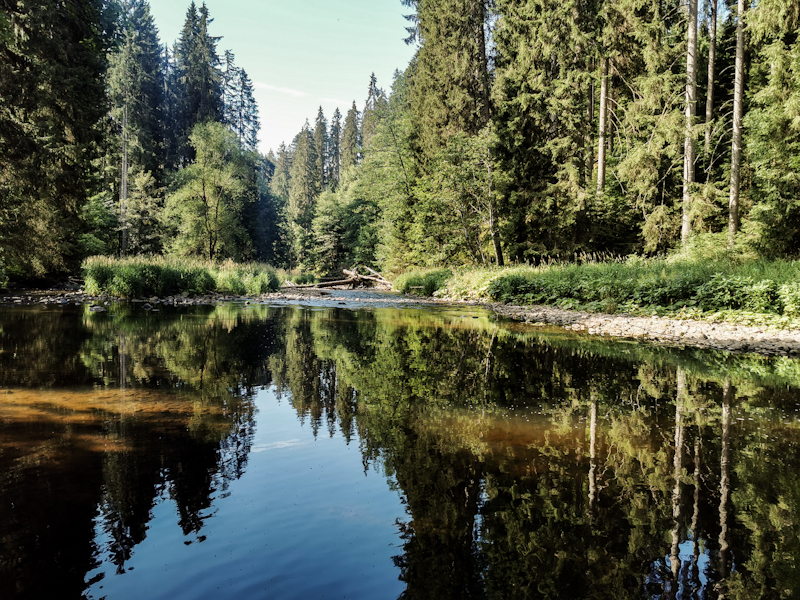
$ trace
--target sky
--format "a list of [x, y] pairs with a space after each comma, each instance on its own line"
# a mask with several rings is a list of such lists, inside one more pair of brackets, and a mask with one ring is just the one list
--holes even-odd
[[[344, 117], [354, 100], [359, 110], [364, 110], [370, 74], [375, 73], [379, 86], [389, 92], [395, 70], [405, 70], [416, 49], [405, 44], [407, 22], [402, 16], [409, 11], [399, 0], [205, 0], [212, 22], [208, 32], [214, 36], [221, 36], [217, 48], [220, 58], [228, 48], [235, 54], [235, 64], [245, 70], [254, 84], [254, 94], [259, 107], [261, 126], [259, 150], [265, 154], [283, 142], [288, 145], [307, 120], [313, 125], [320, 105], [329, 123], [337, 106]], [[172, 46], [178, 38], [191, 0], [149, 0], [162, 43]]]

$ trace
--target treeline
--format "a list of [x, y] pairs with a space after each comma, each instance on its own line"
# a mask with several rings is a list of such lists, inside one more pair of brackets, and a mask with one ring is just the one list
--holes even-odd
[[61, 0], [45, 3], [0, 3], [0, 273], [23, 277], [71, 270], [83, 257], [95, 254], [121, 255], [162, 254], [220, 259], [282, 261], [275, 247], [280, 236], [270, 229], [280, 222], [266, 186], [273, 167], [257, 150], [260, 120], [251, 82], [245, 70], [236, 65], [233, 51], [218, 52], [219, 38], [211, 34], [212, 19], [206, 6], [190, 3], [179, 39], [170, 47], [162, 44], [147, 0]]
[[416, 266], [471, 264], [535, 263], [546, 257], [598, 252], [616, 255], [662, 253], [701, 234], [717, 234], [719, 244], [740, 243], [767, 257], [798, 255], [798, 162], [800, 158], [798, 2], [767, 0], [748, 7], [718, 2], [623, 2], [572, 0], [555, 3], [538, 0], [401, 0], [409, 9], [409, 41], [418, 49], [406, 71], [396, 74], [389, 95], [379, 90], [373, 77], [363, 113], [353, 106], [347, 117], [358, 123], [358, 135], [342, 138], [338, 111], [327, 129], [323, 113], [279, 154], [271, 191], [287, 205], [292, 234], [292, 255], [299, 264], [325, 271], [350, 262], [373, 262], [392, 272]]
[[328, 120], [322, 109], [289, 143], [265, 158], [256, 152], [259, 118], [250, 80], [229, 51], [219, 54], [207, 7], [191, 4], [179, 40], [170, 48], [162, 46], [146, 0], [58, 0], [42, 6], [3, 0], [0, 7], [0, 263], [13, 276], [67, 270], [85, 255], [161, 253], [270, 262], [275, 265], [328, 273], [359, 261], [393, 273], [413, 266], [524, 263], [581, 252], [658, 254], [709, 232], [768, 256], [796, 256], [799, 248], [800, 52], [797, 36], [800, 3], [787, 0], [763, 0], [753, 5], [671, 0], [611, 2], [607, 0], [400, 0], [409, 14], [408, 40], [418, 50], [405, 71], [396, 73], [388, 94], [371, 77], [363, 107], [354, 102], [344, 116], [338, 108]]

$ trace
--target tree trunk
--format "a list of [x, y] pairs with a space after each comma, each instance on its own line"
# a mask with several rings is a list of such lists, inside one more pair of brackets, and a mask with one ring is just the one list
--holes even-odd
[[729, 233], [730, 243], [733, 244], [738, 230], [739, 222], [739, 198], [742, 132], [744, 73], [744, 32], [743, 25], [745, 6], [744, 0], [738, 0], [737, 7], [737, 22], [734, 95], [733, 104], [733, 125], [729, 211]]
[[609, 59], [605, 56], [602, 60], [601, 73], [601, 84], [599, 104], [599, 122], [598, 131], [599, 135], [598, 148], [597, 196], [601, 197], [603, 193], [605, 183], [606, 167], [606, 131], [608, 100]]
[[705, 141], [704, 152], [709, 173], [708, 177], [710, 178], [711, 134], [712, 129], [714, 94], [715, 66], [717, 23], [717, 4], [718, 0], [709, 0], [710, 11], [709, 20], [709, 46], [708, 69], [708, 77], [705, 124]]
[[687, 241], [691, 232], [691, 187], [695, 180], [694, 174], [695, 166], [695, 143], [692, 129], [696, 112], [696, 69], [697, 37], [697, 12], [698, 0], [689, 0], [687, 61], [686, 74], [686, 115], [684, 157], [683, 202], [681, 240], [684, 245]]
[[126, 100], [123, 113], [122, 136], [122, 155], [121, 170], [120, 193], [121, 242], [120, 251], [123, 258], [126, 256], [128, 231], [127, 230], [127, 213], [129, 160], [128, 155], [128, 105]]

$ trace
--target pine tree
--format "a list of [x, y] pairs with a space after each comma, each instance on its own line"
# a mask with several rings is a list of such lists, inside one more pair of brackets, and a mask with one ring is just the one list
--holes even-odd
[[435, 3], [422, 2], [417, 4], [419, 38], [422, 44], [417, 54], [411, 101], [417, 128], [416, 142], [420, 156], [426, 161], [433, 158], [437, 151], [445, 146], [448, 136], [460, 132], [475, 134], [489, 122], [489, 79], [486, 50], [486, 23], [488, 15], [486, 0], [442, 0]]
[[113, 32], [113, 23], [107, 22], [104, 12], [105, 4], [99, 0], [73, 0], [69, 2], [6, 2], [2, 4], [0, 23], [0, 272], [5, 266], [21, 275], [40, 275], [65, 269], [82, 256], [76, 242], [82, 227], [80, 216], [83, 203], [98, 190], [91, 171], [91, 161], [100, 154], [100, 121], [106, 110], [104, 88], [106, 40], [98, 32]]
[[127, 207], [129, 182], [139, 173], [149, 173], [153, 176], [156, 189], [163, 179], [164, 152], [163, 127], [163, 75], [158, 34], [146, 0], [131, 0], [121, 5], [119, 29], [121, 36], [118, 48], [109, 55], [108, 94], [111, 105], [111, 117], [117, 125], [119, 143], [112, 144], [111, 163], [120, 167], [119, 176], [115, 182], [118, 186], [121, 239], [120, 249], [123, 257], [127, 251]]
[[329, 142], [327, 176], [331, 189], [335, 190], [338, 184], [340, 177], [341, 153], [340, 149], [342, 130], [341, 114], [337, 106], [332, 117], [329, 135]]
[[[606, 55], [592, 56], [597, 28], [597, 8], [589, 3], [570, 1], [509, 0], [497, 3], [501, 17], [495, 32], [498, 49], [496, 80], [494, 91], [496, 109], [494, 121], [498, 137], [498, 155], [516, 190], [506, 208], [510, 253], [519, 260], [528, 260], [557, 249], [573, 249], [591, 235], [587, 210], [597, 211], [597, 206], [586, 207], [590, 196], [602, 196], [604, 185], [606, 114], [610, 66]], [[602, 64], [598, 152], [598, 181], [592, 186], [586, 156], [590, 151], [594, 128], [588, 108], [597, 65]]]
[[[753, 64], [749, 69], [744, 65], [743, 74], [749, 72], [750, 106], [744, 118], [743, 138], [744, 166], [739, 165], [739, 172], [751, 173], [752, 186], [749, 192], [754, 204], [749, 214], [750, 222], [743, 222], [742, 227], [763, 254], [770, 256], [800, 256], [800, 113], [800, 39], [797, 34], [800, 29], [800, 14], [795, 3], [782, 0], [766, 0], [754, 8], [747, 21], [752, 37]], [[729, 214], [729, 235], [736, 231], [733, 210]], [[738, 84], [739, 71], [737, 63], [736, 77]], [[737, 60], [740, 55], [737, 43]], [[734, 190], [731, 184], [731, 198]]]
[[322, 107], [320, 105], [315, 123], [313, 136], [316, 155], [316, 163], [315, 170], [317, 181], [317, 186], [319, 190], [323, 190], [329, 183], [326, 168], [328, 161], [328, 152], [329, 140], [327, 126], [327, 121], [324, 115]]
[[311, 268], [313, 260], [313, 238], [312, 223], [314, 212], [315, 201], [320, 192], [318, 185], [316, 146], [307, 121], [300, 133], [296, 137], [290, 172], [291, 177], [287, 209], [288, 220], [292, 231], [292, 242], [294, 263], [305, 268]]
[[212, 21], [205, 3], [199, 9], [193, 1], [189, 7], [184, 25], [175, 52], [175, 78], [180, 87], [175, 112], [178, 152], [177, 160], [178, 165], [185, 164], [194, 156], [188, 141], [189, 133], [196, 124], [209, 120], [218, 121], [223, 120], [222, 89], [222, 75], [219, 70], [220, 61], [215, 48], [219, 39], [210, 35], [208, 29]]
[[731, 245], [734, 243], [739, 227], [740, 174], [742, 150], [742, 128], [744, 108], [744, 55], [745, 51], [744, 30], [745, 6], [744, 0], [738, 0], [737, 7], [735, 77], [733, 106], [733, 116], [730, 187], [729, 208], [729, 219], [728, 228]]
[[342, 132], [340, 159], [340, 166], [342, 173], [358, 163], [360, 148], [359, 112], [354, 101], [346, 116]]
[[377, 125], [377, 117], [376, 112], [379, 103], [383, 98], [383, 92], [377, 87], [377, 80], [373, 72], [370, 78], [368, 89], [368, 94], [363, 113], [361, 132], [361, 140], [362, 146], [367, 146], [371, 137], [374, 133]]

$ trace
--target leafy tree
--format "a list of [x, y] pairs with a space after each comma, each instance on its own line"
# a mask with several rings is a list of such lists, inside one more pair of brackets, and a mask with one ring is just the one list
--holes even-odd
[[165, 225], [172, 230], [168, 248], [174, 254], [201, 256], [209, 260], [227, 257], [239, 260], [248, 258], [252, 251], [252, 244], [247, 235], [243, 220], [246, 206], [255, 201], [252, 177], [253, 166], [251, 157], [243, 150], [234, 133], [218, 122], [207, 122], [196, 125], [190, 136], [190, 144], [196, 155], [195, 161], [178, 173], [178, 190], [168, 197], [165, 212]]

